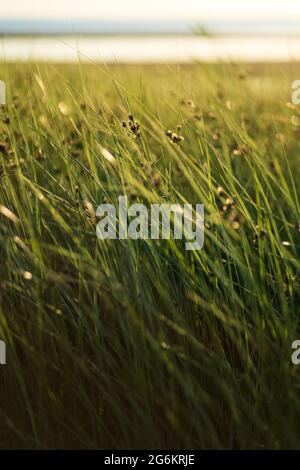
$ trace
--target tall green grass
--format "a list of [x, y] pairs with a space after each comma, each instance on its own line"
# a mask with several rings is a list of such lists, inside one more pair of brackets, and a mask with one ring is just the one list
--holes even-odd
[[[299, 318], [300, 253], [299, 146], [300, 128], [291, 123], [291, 117], [300, 113], [290, 105], [291, 82], [297, 78], [297, 65], [273, 66], [202, 65], [184, 66], [122, 66], [109, 68], [98, 65], [0, 65], [0, 76], [8, 86], [7, 108], [0, 110], [0, 205], [0, 338], [7, 342], [7, 365], [0, 367], [0, 447], [5, 448], [191, 448], [299, 448], [300, 429], [300, 370], [291, 364], [291, 342], [300, 337]], [[117, 204], [118, 196], [126, 194], [131, 201], [205, 204], [205, 245], [201, 251], [186, 252], [182, 240], [98, 240], [95, 235], [94, 210], [102, 202]], [[140, 126], [140, 138], [123, 126], [131, 113]], [[167, 129], [176, 132], [179, 124], [184, 140], [176, 146], [166, 134]]]

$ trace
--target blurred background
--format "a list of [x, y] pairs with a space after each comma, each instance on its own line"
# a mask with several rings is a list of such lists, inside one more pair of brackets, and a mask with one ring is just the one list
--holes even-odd
[[300, 0], [253, 0], [247, 3], [236, 0], [184, 0], [83, 0], [11, 0], [1, 5], [0, 12], [0, 61], [34, 60], [61, 61], [77, 61], [79, 57], [84, 61], [123, 62], [188, 62], [194, 60], [210, 60], [281, 61], [300, 60]]

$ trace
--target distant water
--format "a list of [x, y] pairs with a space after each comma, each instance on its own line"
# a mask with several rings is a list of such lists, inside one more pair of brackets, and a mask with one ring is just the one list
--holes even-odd
[[272, 12], [270, 12], [270, 20], [266, 21], [241, 19], [232, 21], [226, 20], [207, 20], [204, 18], [200, 20], [196, 18], [193, 20], [176, 20], [172, 19], [168, 20], [142, 20], [136, 21], [100, 20], [74, 21], [70, 20], [20, 19], [16, 19], [0, 18], [0, 34], [25, 35], [74, 35], [78, 36], [83, 35], [140, 35], [144, 34], [161, 35], [183, 35], [192, 34], [196, 31], [203, 33], [227, 35], [234, 34], [245, 35], [300, 35], [300, 18], [293, 20], [276, 20], [272, 19]]
[[75, 39], [70, 36], [60, 37], [8, 37], [0, 38], [0, 61], [37, 61], [76, 62], [79, 58], [83, 61], [98, 61], [111, 63], [118, 62], [188, 62], [194, 60], [213, 61], [218, 60], [264, 61], [300, 61], [300, 36], [233, 36], [215, 37], [177, 36], [150, 36], [132, 37], [128, 36], [120, 37], [106, 36], [102, 37], [80, 36]]

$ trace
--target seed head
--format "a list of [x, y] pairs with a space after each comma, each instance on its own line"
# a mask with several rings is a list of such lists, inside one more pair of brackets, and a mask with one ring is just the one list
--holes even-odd
[[97, 220], [96, 219], [96, 214], [92, 204], [88, 201], [84, 201], [83, 203], [83, 207], [86, 215], [88, 219], [92, 225], [95, 225]]

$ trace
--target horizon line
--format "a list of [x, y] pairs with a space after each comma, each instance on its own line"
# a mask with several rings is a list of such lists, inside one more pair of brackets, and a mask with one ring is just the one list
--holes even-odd
[[137, 19], [131, 20], [116, 20], [112, 19], [102, 20], [88, 20], [46, 19], [27, 19], [0, 18], [0, 35], [70, 35], [74, 34], [91, 35], [137, 35], [174, 34], [193, 35], [197, 34], [204, 35], [235, 34], [287, 34], [300, 34], [300, 20], [247, 20], [243, 19], [239, 20], [218, 19], [214, 20], [205, 19], [199, 20], [158, 19], [158, 20]]

